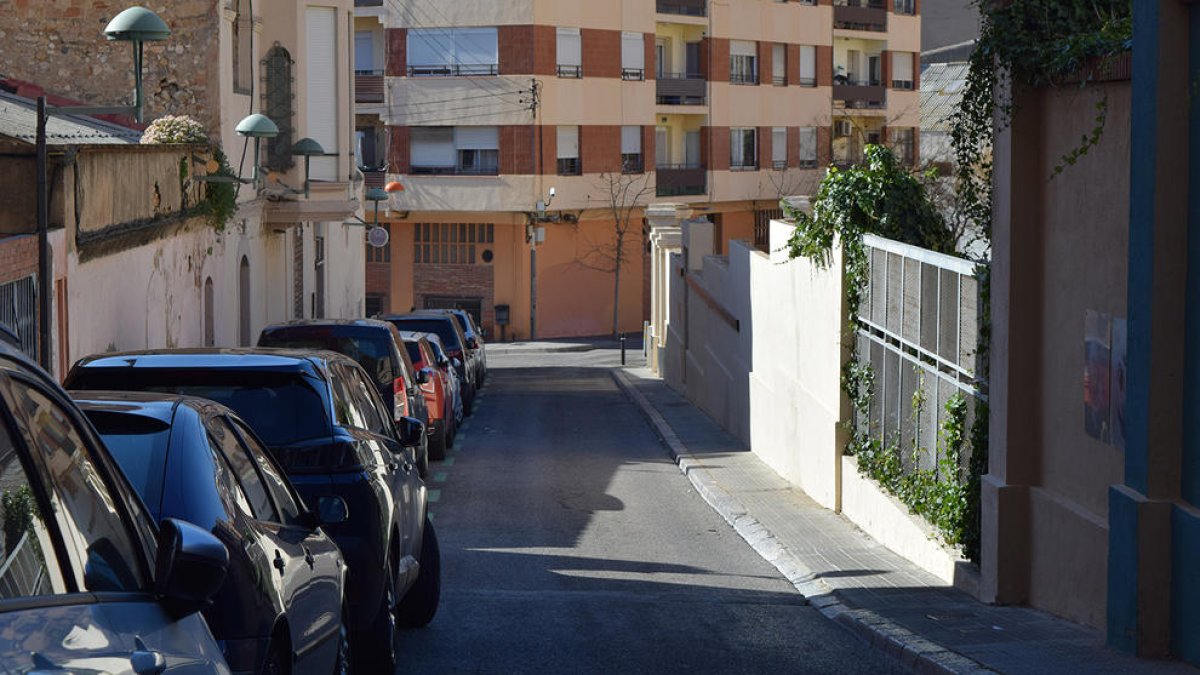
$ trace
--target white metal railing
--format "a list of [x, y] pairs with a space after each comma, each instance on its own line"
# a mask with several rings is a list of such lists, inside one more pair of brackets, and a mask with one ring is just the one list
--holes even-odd
[[45, 577], [45, 568], [31, 538], [30, 531], [26, 530], [12, 551], [8, 553], [7, 558], [0, 567], [0, 598], [30, 597], [40, 595]]

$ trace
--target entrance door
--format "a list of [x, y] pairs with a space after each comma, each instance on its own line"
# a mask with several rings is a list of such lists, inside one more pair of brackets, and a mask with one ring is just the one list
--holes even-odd
[[701, 140], [699, 131], [688, 131], [685, 135], [685, 154], [684, 161], [687, 167], [696, 168], [701, 167]]
[[701, 71], [701, 43], [697, 42], [690, 42], [685, 44], [685, 56], [686, 62], [685, 73], [687, 77], [700, 77]]

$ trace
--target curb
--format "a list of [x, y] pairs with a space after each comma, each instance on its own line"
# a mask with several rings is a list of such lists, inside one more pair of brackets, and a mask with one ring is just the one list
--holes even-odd
[[519, 347], [507, 348], [488, 345], [489, 353], [493, 355], [508, 355], [558, 353], [578, 353], [591, 351], [595, 348], [591, 345], [566, 345], [559, 347]]
[[977, 662], [928, 640], [869, 610], [848, 608], [838, 597], [839, 593], [819, 578], [777, 538], [751, 514], [739, 500], [724, 489], [703, 463], [691, 454], [664, 418], [635, 386], [622, 369], [612, 369], [610, 374], [618, 386], [646, 417], [681, 471], [710, 506], [727, 521], [750, 546], [777, 569], [805, 598], [808, 603], [828, 618], [840, 624], [872, 646], [918, 673], [933, 675], [989, 673], [995, 672]]

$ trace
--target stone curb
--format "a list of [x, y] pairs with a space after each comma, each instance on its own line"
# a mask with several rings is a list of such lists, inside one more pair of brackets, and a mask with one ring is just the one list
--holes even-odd
[[681, 471], [690, 481], [699, 494], [766, 560], [772, 564], [805, 598], [810, 604], [828, 618], [837, 622], [878, 650], [892, 657], [915, 672], [927, 675], [977, 674], [994, 672], [974, 661], [933, 642], [869, 610], [849, 608], [841, 602], [840, 593], [824, 582], [764, 526], [751, 515], [740, 501], [723, 488], [704, 464], [690, 453], [669, 424], [629, 379], [622, 369], [613, 369], [610, 373], [621, 390], [634, 402], [651, 424]]

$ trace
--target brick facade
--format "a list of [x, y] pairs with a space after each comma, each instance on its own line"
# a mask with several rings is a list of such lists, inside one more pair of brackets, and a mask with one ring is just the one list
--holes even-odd
[[495, 283], [493, 266], [489, 264], [465, 265], [435, 264], [413, 264], [413, 302], [416, 307], [423, 308], [427, 297], [476, 298], [481, 299], [482, 327], [490, 335], [497, 335], [494, 326]]
[[817, 145], [818, 165], [823, 167], [829, 165], [832, 159], [832, 126], [821, 126], [817, 128]]
[[0, 238], [0, 283], [6, 283], [27, 277], [36, 274], [38, 266], [37, 239], [34, 235], [19, 235]]
[[773, 156], [772, 138], [773, 132], [773, 127], [758, 127], [758, 166], [760, 169], [767, 170], [772, 168]]
[[786, 159], [788, 168], [795, 168], [799, 167], [800, 156], [799, 149], [800, 127], [787, 127], [787, 155]]
[[773, 42], [759, 41], [757, 45], [758, 71], [758, 80], [760, 85], [771, 85], [773, 82]]
[[730, 170], [730, 127], [701, 127], [701, 156], [707, 159], [706, 169], [716, 171]]
[[389, 157], [389, 171], [393, 173], [406, 174], [410, 169], [410, 135], [409, 128], [405, 126], [389, 126], [388, 131], [390, 136]]
[[385, 56], [386, 66], [385, 75], [394, 77], [407, 75], [407, 29], [401, 28], [387, 28], [386, 33], [386, 48], [387, 52]]
[[787, 84], [790, 86], [800, 85], [800, 51], [801, 45], [797, 44], [787, 44], [786, 49], [785, 66], [787, 73]]
[[832, 86], [833, 64], [833, 49], [832, 45], [820, 45], [815, 48], [816, 63], [815, 63], [817, 83], [818, 86]]
[[556, 55], [557, 45], [556, 30], [554, 26], [532, 25], [505, 25], [498, 27], [497, 37], [498, 43], [499, 69], [502, 75], [540, 75], [553, 76], [556, 71]]
[[583, 28], [581, 32], [582, 54], [582, 72], [584, 77], [621, 78], [621, 31]]
[[656, 36], [653, 32], [645, 34], [644, 74], [645, 80], [652, 80], [656, 79]]
[[621, 127], [606, 125], [590, 125], [580, 127], [580, 155], [583, 173], [587, 174], [606, 173], [620, 173], [622, 169], [621, 154]]
[[728, 82], [730, 78], [730, 39], [712, 37], [703, 39], [702, 45], [707, 45], [707, 58], [703, 60], [707, 65], [706, 76], [709, 81], [716, 82]]

